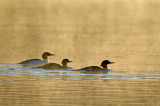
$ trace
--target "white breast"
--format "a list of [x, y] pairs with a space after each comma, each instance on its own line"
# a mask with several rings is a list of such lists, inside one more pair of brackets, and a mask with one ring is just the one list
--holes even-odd
[[113, 72], [115, 70], [109, 69], [108, 68], [108, 72]]

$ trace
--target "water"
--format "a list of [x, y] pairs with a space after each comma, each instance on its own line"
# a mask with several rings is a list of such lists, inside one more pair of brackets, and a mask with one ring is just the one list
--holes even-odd
[[[87, 71], [83, 70], [82, 71], [66, 70], [47, 70], [38, 68], [24, 67], [13, 67], [14, 68], [9, 67], [9, 64], [12, 66], [14, 65], [18, 65], [18, 64], [4, 63], [8, 65], [8, 67], [3, 67], [1, 66], [0, 70], [0, 73], [1, 77], [0, 81], [12, 81], [16, 80], [20, 81], [27, 80], [76, 80], [95, 79], [159, 79], [160, 77], [160, 75], [144, 74], [112, 74], [113, 70], [112, 70], [111, 74], [109, 70], [109, 74], [103, 74], [89, 73], [91, 74], [85, 73]], [[5, 65], [2, 63], [0, 64], [3, 65], [1, 64]], [[24, 76], [25, 74], [26, 76], [26, 77]], [[19, 76], [18, 78], [16, 77]]]
[[89, 106], [96, 105], [134, 105], [139, 106], [146, 105], [150, 106], [151, 105], [159, 105], [159, 101], [160, 95], [159, 91], [160, 85], [159, 78], [160, 80], [160, 75], [154, 74], [114, 74], [114, 71], [107, 74], [86, 74], [82, 72], [69, 70], [70, 71], [60, 70], [53, 70], [35, 69], [28, 67], [21, 67], [16, 64], [7, 63], [1, 64], [0, 73], [0, 97], [2, 101], [0, 105], [13, 105], [13, 104], [17, 106], [22, 105], [41, 105], [39, 106], [48, 105], [61, 105], [65, 106], [72, 105], [85, 105]]
[[[0, 60], [0, 106], [81, 106], [159, 106], [160, 104], [160, 51], [159, 47], [160, 33], [159, 31], [160, 27], [160, 2], [157, 0], [136, 0], [132, 1], [122, 0], [69, 0], [35, 0], [28, 2], [28, 0], [7, 0], [3, 1], [1, 0], [0, 3]], [[109, 74], [98, 74], [92, 73], [88, 74], [80, 71], [51, 70], [35, 69], [28, 67], [23, 67], [17, 64], [15, 64], [26, 59], [41, 58], [42, 52], [48, 52], [56, 54], [55, 56], [49, 57], [50, 62], [61, 63], [62, 59], [67, 58], [74, 62], [67, 64], [71, 67], [78, 69], [87, 66], [95, 65], [99, 66], [102, 61], [107, 59], [116, 63], [108, 66], [110, 70]]]

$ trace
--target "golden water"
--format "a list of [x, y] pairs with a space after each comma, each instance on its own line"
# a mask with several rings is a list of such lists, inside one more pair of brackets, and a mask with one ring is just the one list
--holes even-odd
[[56, 72], [33, 70], [9, 70], [7, 65], [6, 68], [0, 68], [0, 106], [10, 105], [15, 106], [26, 106], [30, 105], [39, 106], [58, 105], [65, 106], [65, 105], [72, 106], [122, 106], [159, 106], [160, 92], [159, 94], [160, 84], [160, 48], [159, 50], [160, 42], [160, 1], [156, 0], [85, 0], [34, 0], [30, 1], [26, 0], [0, 0], [0, 63], [15, 63], [32, 58], [41, 58], [41, 54], [46, 51], [56, 54], [57, 55], [49, 58], [50, 62], [61, 63], [62, 59], [67, 58], [73, 61], [73, 63], [68, 64], [75, 69], [92, 65], [100, 65], [101, 61], [106, 59], [117, 62], [114, 64], [108, 66], [115, 71], [106, 75], [88, 75], [77, 72]]

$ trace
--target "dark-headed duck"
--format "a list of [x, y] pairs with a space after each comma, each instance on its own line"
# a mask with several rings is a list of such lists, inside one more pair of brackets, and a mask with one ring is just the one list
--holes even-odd
[[92, 73], [108, 73], [108, 69], [107, 65], [110, 64], [112, 64], [116, 62], [111, 62], [108, 60], [104, 60], [104, 62], [103, 60], [101, 64], [102, 68], [98, 66], [90, 66], [86, 67], [76, 70], [77, 71], [81, 71], [82, 70], [86, 72], [87, 74], [87, 72]]

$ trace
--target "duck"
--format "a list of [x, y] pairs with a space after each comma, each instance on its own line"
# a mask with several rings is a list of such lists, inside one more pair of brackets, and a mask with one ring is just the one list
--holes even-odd
[[[78, 69], [76, 71], [81, 71], [85, 73], [105, 73], [108, 74], [109, 69], [108, 68], [107, 66], [108, 64], [112, 64], [116, 62], [110, 62], [109, 60], [104, 60], [101, 62], [101, 65], [100, 65], [101, 67], [98, 66], [88, 66], [88, 67], [84, 67], [84, 68]], [[102, 68], [101, 68], [102, 67]]]
[[39, 68], [52, 70], [73, 70], [73, 68], [67, 66], [67, 63], [73, 62], [68, 59], [63, 59], [61, 64], [63, 65], [61, 65], [56, 63], [50, 63], [36, 68]]
[[56, 54], [52, 54], [48, 52], [44, 52], [42, 55], [42, 60], [40, 59], [29, 59], [18, 63], [18, 64], [22, 64], [24, 68], [25, 67], [36, 67], [44, 65], [49, 63], [48, 56], [53, 56]]

